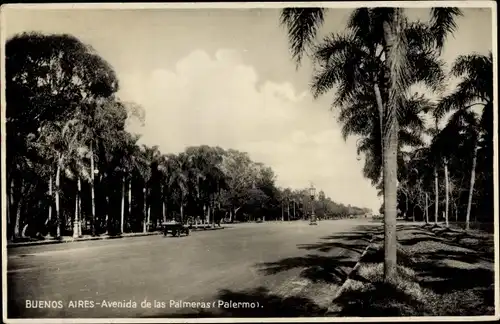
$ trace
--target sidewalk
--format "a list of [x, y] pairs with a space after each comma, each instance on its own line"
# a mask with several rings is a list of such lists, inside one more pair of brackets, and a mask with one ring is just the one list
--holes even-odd
[[[53, 239], [37, 240], [22, 242], [7, 242], [7, 248], [12, 248], [24, 246], [55, 244], [67, 243], [85, 241], [99, 240], [116, 239], [134, 237], [148, 236], [157, 235], [163, 235], [163, 231], [156, 231], [154, 232], [148, 232], [126, 233], [119, 235], [109, 236], [111, 235], [90, 236], [88, 235], [76, 238], [68, 236], [63, 237], [60, 239]], [[190, 229], [190, 231], [204, 231], [224, 229], [224, 227], [206, 228], [199, 227]]]
[[384, 254], [382, 238], [373, 243], [361, 260], [360, 265], [350, 276], [342, 288], [342, 292], [334, 301], [328, 312], [329, 316], [359, 316], [363, 317], [382, 316], [467, 316], [494, 315], [494, 265], [492, 261], [485, 258], [482, 252], [459, 245], [447, 238], [438, 236], [429, 229], [422, 226], [409, 225], [398, 225], [398, 264], [397, 273], [389, 284], [383, 281], [383, 262]]

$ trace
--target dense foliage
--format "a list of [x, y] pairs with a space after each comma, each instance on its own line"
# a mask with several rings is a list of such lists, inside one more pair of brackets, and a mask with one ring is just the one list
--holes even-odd
[[[487, 55], [477, 54], [458, 56], [451, 69], [451, 76], [460, 78], [455, 90], [439, 99], [431, 111], [430, 118], [436, 122], [427, 132], [430, 136], [429, 144], [418, 147], [408, 153], [405, 160], [401, 165], [402, 169], [400, 175], [399, 209], [408, 217], [425, 220], [426, 213], [432, 215], [431, 219], [439, 221], [471, 222], [469, 221], [493, 222], [493, 119], [493, 62], [491, 53]], [[442, 128], [438, 127], [440, 120], [445, 124]]]
[[[157, 146], [140, 145], [138, 137], [126, 131], [127, 119], [144, 117], [137, 104], [122, 102], [116, 95], [119, 84], [113, 68], [91, 48], [70, 35], [45, 35], [37, 33], [25, 33], [11, 38], [6, 45], [6, 114], [7, 148], [8, 237], [55, 236], [147, 231], [157, 229], [160, 223], [169, 219], [213, 223], [223, 219], [227, 221], [288, 220], [307, 218], [312, 208], [308, 189], [277, 188], [275, 174], [271, 168], [251, 160], [247, 153], [208, 146], [189, 147], [179, 154], [162, 153]], [[335, 203], [321, 191], [313, 206], [320, 219], [366, 214], [367, 210]]]

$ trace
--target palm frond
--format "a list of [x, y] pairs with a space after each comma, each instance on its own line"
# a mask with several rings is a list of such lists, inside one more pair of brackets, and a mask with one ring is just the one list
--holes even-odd
[[[474, 78], [479, 78], [482, 73], [489, 74], [493, 77], [492, 72], [492, 59], [491, 54], [487, 56], [475, 53], [471, 54], [465, 55], [459, 55], [453, 64], [451, 71], [452, 75], [459, 77], [466, 74]], [[486, 77], [487, 75], [482, 76]]]
[[419, 21], [408, 23], [406, 30], [405, 28], [406, 40], [407, 38], [409, 48], [415, 51], [420, 52], [426, 52], [430, 50], [434, 49], [435, 43], [434, 44], [435, 39], [433, 34], [429, 25]]
[[401, 146], [405, 146], [420, 147], [424, 145], [424, 143], [420, 133], [418, 132], [413, 131], [405, 129], [400, 129], [399, 134], [399, 138], [400, 144]]
[[338, 87], [337, 96], [340, 100], [344, 101], [355, 94], [363, 83], [362, 81], [368, 77], [364, 68], [369, 65], [368, 58], [368, 53], [364, 50], [362, 45], [349, 35], [345, 34], [343, 35], [331, 35], [325, 39], [321, 45], [316, 47], [314, 54], [314, 58], [317, 64], [312, 77], [311, 88], [314, 98], [317, 98], [333, 88], [336, 84]]
[[444, 61], [438, 57], [434, 50], [416, 51], [409, 45], [409, 49], [407, 61], [409, 64], [409, 82], [412, 84], [421, 82], [434, 91], [441, 92], [444, 90], [446, 75], [444, 71]]
[[323, 8], [286, 8], [282, 10], [279, 22], [287, 28], [290, 47], [292, 54], [292, 56], [298, 66], [300, 66], [303, 55], [312, 45], [318, 31], [318, 28], [323, 24], [325, 9]]
[[381, 155], [367, 154], [366, 153], [365, 159], [365, 163], [363, 167], [363, 176], [368, 179], [372, 181], [372, 185], [376, 185], [380, 180], [382, 177], [382, 162]]
[[352, 34], [340, 34], [332, 33], [324, 38], [322, 42], [318, 45], [314, 47], [313, 57], [315, 61], [321, 64], [328, 64], [330, 58], [336, 55], [342, 54], [348, 51], [352, 51], [355, 40]]
[[493, 120], [494, 122], [493, 102], [490, 101], [490, 102], [486, 104], [481, 115], [480, 124], [482, 128], [483, 129], [488, 133], [492, 135], [493, 133]]
[[384, 24], [388, 24], [393, 37], [392, 44], [388, 50], [387, 59], [388, 65], [390, 70], [389, 103], [385, 118], [386, 118], [384, 128], [389, 129], [392, 123], [397, 121], [399, 108], [404, 104], [405, 94], [408, 88], [409, 75], [407, 65], [407, 49], [408, 47], [406, 37], [404, 31], [406, 27], [406, 21], [402, 12], [402, 9], [396, 8], [393, 13], [394, 17], [392, 21], [385, 22]]
[[355, 38], [362, 40], [366, 44], [371, 44], [375, 47], [377, 43], [379, 43], [381, 39], [374, 39], [377, 35], [373, 33], [372, 29], [373, 23], [372, 19], [373, 15], [372, 9], [368, 8], [358, 8], [353, 11], [348, 20], [347, 27], [352, 30]]
[[425, 124], [424, 115], [430, 111], [433, 111], [435, 106], [429, 99], [422, 96], [415, 96], [404, 99], [404, 103], [399, 109], [399, 120], [398, 120], [400, 127], [407, 127], [415, 131], [422, 132], [425, 128]]
[[431, 31], [434, 37], [438, 51], [441, 51], [443, 47], [448, 34], [452, 33], [456, 30], [457, 26], [455, 21], [456, 17], [463, 15], [461, 10], [458, 8], [448, 7], [431, 8]]
[[455, 91], [441, 99], [438, 104], [434, 112], [434, 116], [438, 118], [442, 118], [445, 114], [453, 110], [463, 109], [467, 109], [469, 105], [477, 100], [481, 100], [481, 98], [485, 95], [477, 90], [477, 81], [468, 79], [462, 81], [457, 87]]

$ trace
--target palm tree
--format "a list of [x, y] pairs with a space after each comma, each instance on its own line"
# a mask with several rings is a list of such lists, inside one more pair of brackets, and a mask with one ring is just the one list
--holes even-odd
[[170, 198], [169, 195], [168, 185], [170, 172], [169, 165], [168, 157], [166, 155], [162, 155], [158, 166], [158, 170], [161, 175], [161, 191], [162, 213], [162, 221], [164, 224], [167, 220], [167, 200]]
[[339, 106], [360, 95], [373, 94], [378, 110], [383, 163], [383, 170], [385, 213], [385, 253], [384, 270], [386, 281], [394, 276], [396, 269], [396, 228], [397, 206], [397, 161], [399, 126], [397, 116], [409, 85], [417, 81], [424, 81], [436, 87], [436, 76], [430, 73], [435, 64], [418, 69], [424, 59], [433, 58], [431, 47], [441, 49], [447, 33], [455, 30], [454, 17], [461, 12], [454, 8], [435, 8], [431, 10], [432, 19], [430, 27], [419, 24], [408, 24], [402, 8], [362, 8], [354, 10], [347, 24], [351, 31], [349, 35], [334, 35], [323, 42], [322, 46], [314, 48], [314, 41], [318, 28], [324, 22], [325, 8], [287, 8], [282, 11], [281, 22], [287, 27], [293, 56], [299, 65], [303, 54], [306, 50], [313, 49], [320, 66], [313, 79], [313, 92], [317, 97], [338, 84], [337, 98], [334, 104]]
[[168, 156], [169, 168], [170, 173], [167, 185], [170, 192], [174, 192], [178, 194], [179, 198], [180, 217], [181, 222], [183, 222], [184, 216], [184, 208], [187, 198], [189, 191], [189, 159], [186, 153], [182, 153], [177, 156], [171, 155]]
[[89, 152], [85, 145], [85, 126], [82, 122], [79, 114], [77, 112], [71, 119], [64, 121], [59, 121], [47, 123], [40, 128], [38, 140], [32, 144], [46, 152], [42, 153], [51, 161], [55, 162], [55, 201], [56, 221], [57, 225], [56, 230], [56, 236], [60, 237], [61, 233], [60, 202], [60, 196], [61, 190], [60, 186], [61, 176], [64, 175], [70, 179], [79, 178], [89, 179], [90, 177], [85, 164], [84, 159], [89, 157]]
[[[456, 126], [468, 124], [470, 133], [474, 142], [472, 156], [472, 165], [470, 175], [470, 184], [465, 227], [469, 229], [470, 215], [476, 174], [477, 152], [480, 146], [480, 137], [484, 138], [484, 142], [488, 148], [491, 142], [493, 131], [493, 71], [492, 52], [487, 55], [473, 54], [459, 56], [455, 61], [450, 72], [452, 76], [461, 78], [456, 90], [441, 100], [434, 114], [438, 117], [442, 117], [448, 112], [453, 111], [456, 116], [452, 116], [449, 121]], [[481, 116], [479, 119], [472, 110], [475, 107], [482, 108]]]
[[129, 207], [128, 217], [131, 218], [131, 201], [132, 195], [131, 191], [132, 173], [140, 167], [137, 162], [137, 158], [139, 154], [139, 147], [137, 144], [138, 136], [133, 136], [123, 131], [119, 138], [120, 144], [119, 143], [120, 150], [117, 152], [120, 157], [119, 166], [119, 171], [121, 172], [122, 182], [121, 207], [120, 222], [120, 233], [124, 233], [125, 229], [125, 200], [127, 183], [128, 181], [128, 209]]

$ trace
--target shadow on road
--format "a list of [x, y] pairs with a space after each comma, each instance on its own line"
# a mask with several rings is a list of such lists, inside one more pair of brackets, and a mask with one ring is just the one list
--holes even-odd
[[312, 251], [316, 251], [324, 254], [309, 254], [303, 257], [284, 258], [275, 262], [261, 263], [256, 265], [264, 274], [270, 275], [299, 268], [303, 269], [299, 277], [307, 279], [315, 283], [319, 282], [330, 283], [341, 285], [347, 278], [350, 271], [354, 266], [374, 235], [378, 235], [382, 233], [379, 226], [358, 226], [354, 231], [334, 234], [320, 239], [322, 241], [312, 244], [299, 244], [297, 248]]
[[297, 268], [303, 268], [303, 269], [299, 277], [308, 279], [315, 283], [322, 282], [340, 284], [346, 280], [349, 270], [354, 267], [356, 261], [344, 256], [329, 256], [313, 255], [311, 254], [304, 257], [287, 258], [276, 262], [259, 264], [258, 266], [261, 267], [260, 271], [268, 275], [270, 275]]
[[[301, 269], [299, 277], [307, 280], [313, 284], [332, 284], [340, 287], [345, 280], [374, 235], [379, 235], [383, 233], [380, 226], [358, 226], [353, 231], [333, 234], [329, 236], [321, 238], [319, 243], [305, 244], [296, 245], [298, 249], [318, 252], [304, 256], [284, 258], [273, 262], [259, 263], [254, 266], [267, 276], [296, 269]], [[328, 308], [320, 306], [310, 298], [296, 295], [292, 296], [288, 294], [276, 294], [264, 287], [260, 287], [256, 289], [239, 291], [235, 290], [221, 290], [216, 299], [221, 301], [249, 303], [259, 303], [257, 308], [222, 308], [202, 310], [186, 310], [179, 314], [167, 314], [154, 316], [158, 318], [228, 317], [324, 317]], [[333, 293], [329, 292], [329, 297], [333, 299]]]

